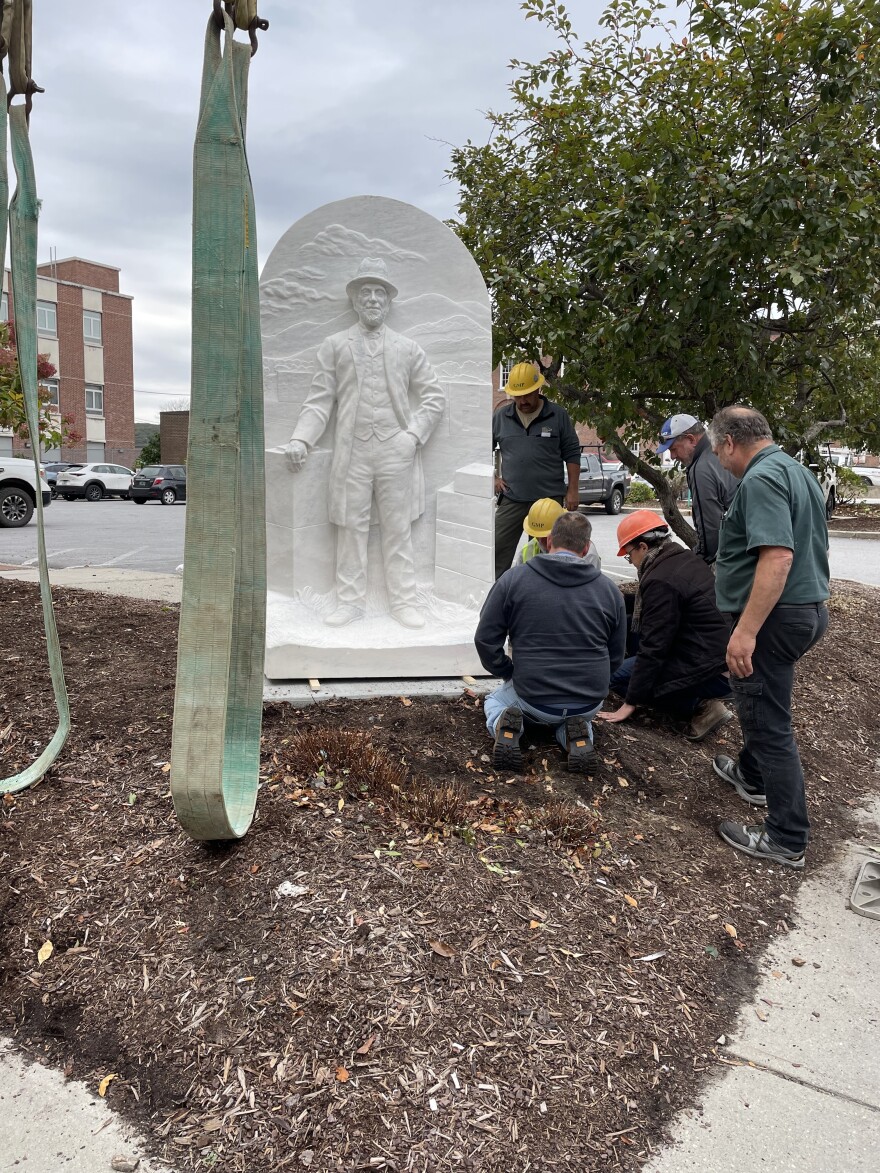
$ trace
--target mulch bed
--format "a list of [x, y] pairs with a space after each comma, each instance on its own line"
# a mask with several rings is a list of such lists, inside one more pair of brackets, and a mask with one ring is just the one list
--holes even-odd
[[[551, 740], [538, 741], [517, 778], [493, 774], [479, 700], [469, 694], [444, 702], [401, 699], [329, 703], [305, 711], [267, 705], [258, 817], [244, 841], [218, 845], [193, 844], [176, 826], [168, 788], [177, 607], [57, 589], [55, 596], [75, 723], [61, 762], [43, 783], [0, 804], [0, 1025], [23, 1049], [97, 1089], [103, 1080], [108, 1101], [144, 1127], [158, 1156], [179, 1169], [271, 1173], [275, 1170], [582, 1171], [638, 1168], [656, 1148], [675, 1109], [695, 1102], [706, 1075], [725, 1061], [720, 1037], [753, 987], [761, 951], [772, 934], [788, 931], [799, 875], [738, 857], [714, 835], [719, 817], [751, 814], [710, 772], [711, 754], [737, 747], [736, 723], [700, 747], [689, 745], [672, 725], [642, 719], [597, 731], [602, 766], [590, 782], [570, 777]], [[835, 588], [830, 634], [800, 667], [796, 716], [815, 829], [810, 865], [832, 858], [868, 785], [876, 738], [877, 591], [847, 583]], [[29, 762], [54, 729], [36, 586], [1, 581], [0, 769], [9, 774]]]
[[851, 506], [839, 506], [829, 522], [829, 531], [833, 533], [850, 531], [863, 532], [880, 532], [880, 506], [858, 505]]

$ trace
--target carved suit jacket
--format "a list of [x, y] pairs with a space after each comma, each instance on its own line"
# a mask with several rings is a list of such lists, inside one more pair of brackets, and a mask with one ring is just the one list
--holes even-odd
[[[311, 448], [323, 436], [335, 406], [336, 416], [329, 496], [329, 519], [333, 524], [346, 525], [347, 473], [354, 441], [355, 424], [366, 355], [363, 330], [356, 326], [329, 336], [322, 342], [317, 352], [315, 373], [291, 439], [302, 441]], [[436, 375], [421, 347], [411, 339], [384, 327], [384, 360], [387, 386], [393, 409], [403, 431], [412, 433], [418, 440], [410, 489], [411, 520], [416, 520], [425, 510], [425, 489], [420, 450], [435, 428], [445, 407], [445, 397]]]

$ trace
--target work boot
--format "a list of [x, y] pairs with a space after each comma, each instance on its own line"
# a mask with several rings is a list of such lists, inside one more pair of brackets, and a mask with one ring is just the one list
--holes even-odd
[[406, 605], [391, 609], [391, 614], [394, 619], [401, 624], [410, 628], [420, 628], [425, 626], [425, 620], [423, 614], [414, 607]]
[[718, 832], [722, 839], [735, 849], [753, 857], [776, 863], [799, 870], [804, 868], [804, 852], [794, 852], [775, 843], [767, 833], [763, 825], [746, 826], [731, 820], [725, 820], [718, 825]]
[[493, 754], [493, 767], [499, 771], [520, 770], [522, 765], [522, 756], [519, 743], [523, 732], [524, 724], [522, 710], [512, 705], [502, 712], [495, 726], [495, 738]]
[[767, 803], [766, 795], [763, 790], [747, 781], [743, 775], [738, 762], [726, 755], [717, 755], [713, 760], [713, 768], [717, 775], [734, 786], [737, 792], [746, 802], [757, 806], [766, 807]]
[[695, 742], [701, 741], [712, 732], [733, 719], [734, 713], [725, 706], [721, 700], [715, 699], [705, 699], [700, 701], [693, 715], [691, 723], [685, 734], [686, 739]]
[[568, 772], [582, 774], [594, 774], [597, 762], [597, 755], [591, 739], [588, 719], [581, 717], [573, 717], [566, 719], [565, 725], [568, 752], [567, 763]]
[[329, 614], [324, 619], [324, 623], [329, 626], [340, 627], [364, 617], [364, 611], [350, 604], [340, 604]]

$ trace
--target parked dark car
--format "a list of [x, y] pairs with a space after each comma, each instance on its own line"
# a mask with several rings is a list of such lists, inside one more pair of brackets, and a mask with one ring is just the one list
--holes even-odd
[[178, 501], [186, 501], [186, 469], [179, 465], [150, 465], [136, 471], [128, 495], [137, 505], [153, 500], [159, 501], [164, 505], [171, 505]]
[[602, 504], [608, 514], [614, 515], [619, 513], [629, 492], [631, 481], [631, 477], [627, 469], [621, 465], [615, 469], [603, 464], [598, 454], [582, 451], [580, 459], [579, 494], [579, 505]]
[[46, 480], [49, 485], [52, 499], [57, 497], [56, 481], [59, 472], [65, 471], [73, 466], [71, 462], [48, 462], [43, 465]]

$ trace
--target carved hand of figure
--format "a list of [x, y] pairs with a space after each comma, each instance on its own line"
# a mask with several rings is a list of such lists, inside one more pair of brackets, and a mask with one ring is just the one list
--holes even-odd
[[306, 444], [301, 441], [293, 439], [289, 441], [286, 447], [287, 456], [290, 467], [293, 472], [299, 472], [302, 468], [306, 459], [308, 450]]

